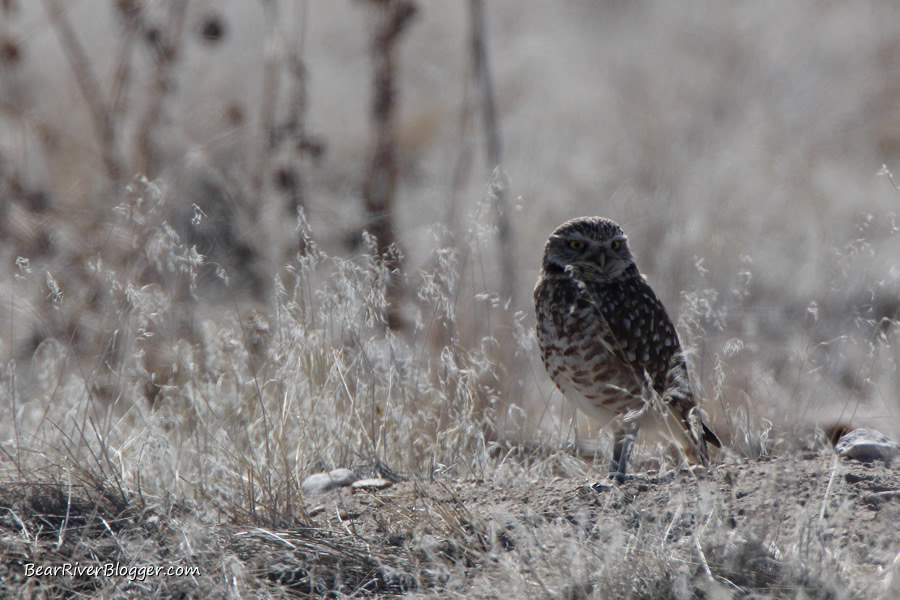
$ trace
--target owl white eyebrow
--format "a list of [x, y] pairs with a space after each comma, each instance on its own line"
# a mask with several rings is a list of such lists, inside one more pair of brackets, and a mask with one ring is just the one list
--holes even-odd
[[594, 241], [590, 237], [580, 234], [576, 235], [571, 235], [564, 236], [560, 235], [550, 235], [551, 239], [558, 240], [573, 240], [590, 241]]

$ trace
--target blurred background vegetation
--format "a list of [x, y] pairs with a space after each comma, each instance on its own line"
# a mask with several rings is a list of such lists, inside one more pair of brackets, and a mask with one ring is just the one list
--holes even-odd
[[[550, 596], [709, 597], [760, 593], [782, 597], [896, 597], [895, 506], [873, 507], [867, 490], [893, 498], [892, 471], [838, 462], [824, 440], [833, 424], [869, 426], [900, 437], [900, 191], [891, 172], [900, 170], [900, 3], [884, 1], [630, 2], [619, 0], [0, 0], [0, 591], [21, 596], [98, 595], [264, 597], [400, 594], [416, 587], [465, 598], [474, 582], [490, 597]], [[531, 294], [547, 236], [560, 222], [584, 214], [614, 218], [628, 233], [639, 265], [677, 322], [707, 420], [726, 446], [711, 477], [679, 476], [669, 445], [638, 444], [634, 470], [667, 482], [598, 492], [584, 485], [603, 473], [604, 436], [555, 392], [535, 348]], [[202, 575], [127, 582], [114, 578], [24, 577], [25, 564], [201, 565]], [[402, 483], [383, 494], [338, 495], [334, 512], [300, 490], [304, 476], [340, 467]], [[743, 460], [782, 453], [778, 461]]]
[[[485, 440], [502, 439], [512, 421], [520, 438], [553, 429], [572, 438], [571, 413], [542, 371], [532, 340], [531, 292], [546, 237], [558, 223], [580, 214], [613, 217], [629, 233], [639, 264], [679, 323], [706, 409], [730, 443], [752, 454], [801, 430], [843, 420], [900, 434], [897, 314], [900, 309], [900, 194], [888, 172], [900, 164], [900, 7], [894, 2], [653, 3], [533, 0], [284, 2], [278, 1], [4, 0], [0, 5], [0, 334], [8, 450], [25, 436], [39, 433], [65, 393], [89, 403], [69, 415], [104, 415], [109, 429], [134, 411], [190, 430], [187, 406], [198, 401], [183, 386], [203, 380], [220, 392], [229, 352], [238, 353], [250, 390], [239, 398], [267, 397], [270, 385], [291, 387], [284, 370], [309, 368], [302, 398], [332, 398], [348, 383], [333, 373], [333, 349], [353, 346], [352, 337], [384, 341], [398, 373], [421, 372], [439, 398], [467, 375], [475, 382], [466, 393]], [[386, 419], [387, 385], [355, 430], [374, 456], [376, 420]], [[335, 286], [335, 273], [366, 283], [345, 298]], [[299, 465], [337, 466], [318, 449], [300, 457]], [[405, 390], [404, 411], [420, 408], [418, 381]], [[460, 417], [438, 412], [432, 432]], [[298, 346], [320, 352], [297, 363]], [[288, 319], [306, 333], [291, 338]]]

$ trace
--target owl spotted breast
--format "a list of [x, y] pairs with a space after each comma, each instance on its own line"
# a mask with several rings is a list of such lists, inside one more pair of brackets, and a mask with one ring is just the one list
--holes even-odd
[[707, 443], [720, 447], [720, 441], [702, 421], [694, 400], [678, 335], [666, 310], [637, 268], [622, 229], [612, 220], [596, 217], [582, 217], [563, 223], [552, 233], [545, 246], [542, 270], [534, 294], [538, 338], [544, 364], [553, 381], [565, 396], [588, 415], [602, 422], [614, 422], [614, 447], [610, 473], [620, 481], [624, 480], [629, 452], [639, 426], [650, 421], [665, 426], [667, 413], [675, 417], [676, 426], [668, 428], [686, 443], [687, 451], [708, 466]]

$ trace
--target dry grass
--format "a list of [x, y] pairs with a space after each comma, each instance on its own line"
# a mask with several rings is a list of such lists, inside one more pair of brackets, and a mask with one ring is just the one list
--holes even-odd
[[[900, 435], [898, 192], [887, 175], [897, 160], [897, 8], [891, 3], [852, 3], [684, 7], [499, 1], [485, 4], [498, 123], [504, 137], [504, 172], [484, 170], [465, 46], [468, 22], [463, 3], [424, 4], [397, 47], [397, 245], [389, 258], [364, 234], [361, 192], [367, 164], [368, 40], [375, 16], [366, 4], [286, 3], [0, 2], [0, 517], [1, 591], [26, 597], [310, 597], [335, 596], [629, 598], [893, 598], [897, 590], [896, 503], [878, 496], [898, 488], [895, 470], [832, 463], [820, 429], [840, 420]], [[586, 487], [600, 472], [583, 451], [598, 432], [559, 400], [537, 359], [528, 298], [544, 238], [556, 223], [580, 214], [612, 216], [628, 230], [641, 266], [678, 320], [705, 409], [728, 447], [715, 477], [679, 476], [680, 460], [650, 443], [638, 449], [635, 466], [663, 480], [598, 493]], [[304, 497], [298, 483], [309, 473], [339, 466], [399, 482], [384, 493]], [[26, 565], [197, 566], [189, 577], [24, 576]], [[405, 330], [388, 328], [388, 290], [402, 253]], [[502, 257], [494, 214], [497, 185], [503, 185], [514, 251]], [[516, 282], [514, 306], [498, 295], [500, 281]]]

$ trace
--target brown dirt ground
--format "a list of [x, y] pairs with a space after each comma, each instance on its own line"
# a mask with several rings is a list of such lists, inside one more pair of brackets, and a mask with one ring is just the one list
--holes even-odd
[[[797, 452], [774, 458], [725, 462], [709, 474], [685, 471], [661, 481], [636, 479], [617, 486], [604, 479], [510, 479], [503, 484], [477, 480], [403, 481], [376, 492], [341, 489], [303, 499], [303, 515], [295, 524], [276, 527], [238, 522], [219, 523], [189, 507], [151, 508], [135, 499], [88, 486], [65, 490], [48, 486], [0, 486], [0, 594], [27, 597], [193, 597], [202, 592], [210, 597], [315, 597], [596, 598], [900, 598], [900, 471], [880, 463], [864, 464], [836, 458], [829, 450]], [[25, 563], [54, 564], [66, 561], [199, 565], [200, 576], [133, 581], [85, 577], [23, 578]]]
[[[535, 564], [516, 567], [536, 597], [679, 597], [670, 588], [678, 574], [670, 572], [671, 565], [648, 565], [644, 563], [685, 562], [688, 597], [856, 597], [855, 590], [884, 591], [886, 599], [900, 588], [886, 573], [900, 556], [900, 473], [882, 463], [862, 463], [839, 459], [828, 451], [806, 453], [719, 465], [712, 475], [685, 471], [665, 481], [631, 480], [620, 486], [605, 481], [564, 479], [517, 481], [498, 486], [485, 481], [402, 482], [380, 492], [351, 492], [345, 489], [307, 498], [313, 524], [322, 531], [343, 528], [355, 535], [400, 547], [423, 561], [447, 561], [445, 580], [417, 581], [417, 585], [452, 586], [465, 597], [468, 583], [474, 596], [515, 597], [501, 586], [507, 574], [497, 573], [497, 587], [487, 582], [504, 566], [498, 555], [509, 553], [521, 564], [527, 554]], [[540, 545], [561, 544], [565, 538], [574, 539], [594, 560], [585, 561], [583, 573], [575, 573], [550, 558], [540, 565]], [[549, 538], [526, 543], [529, 529]], [[607, 544], [619, 557], [593, 546]], [[638, 541], [641, 535], [654, 541], [650, 544]], [[623, 563], [612, 568], [609, 560]]]

